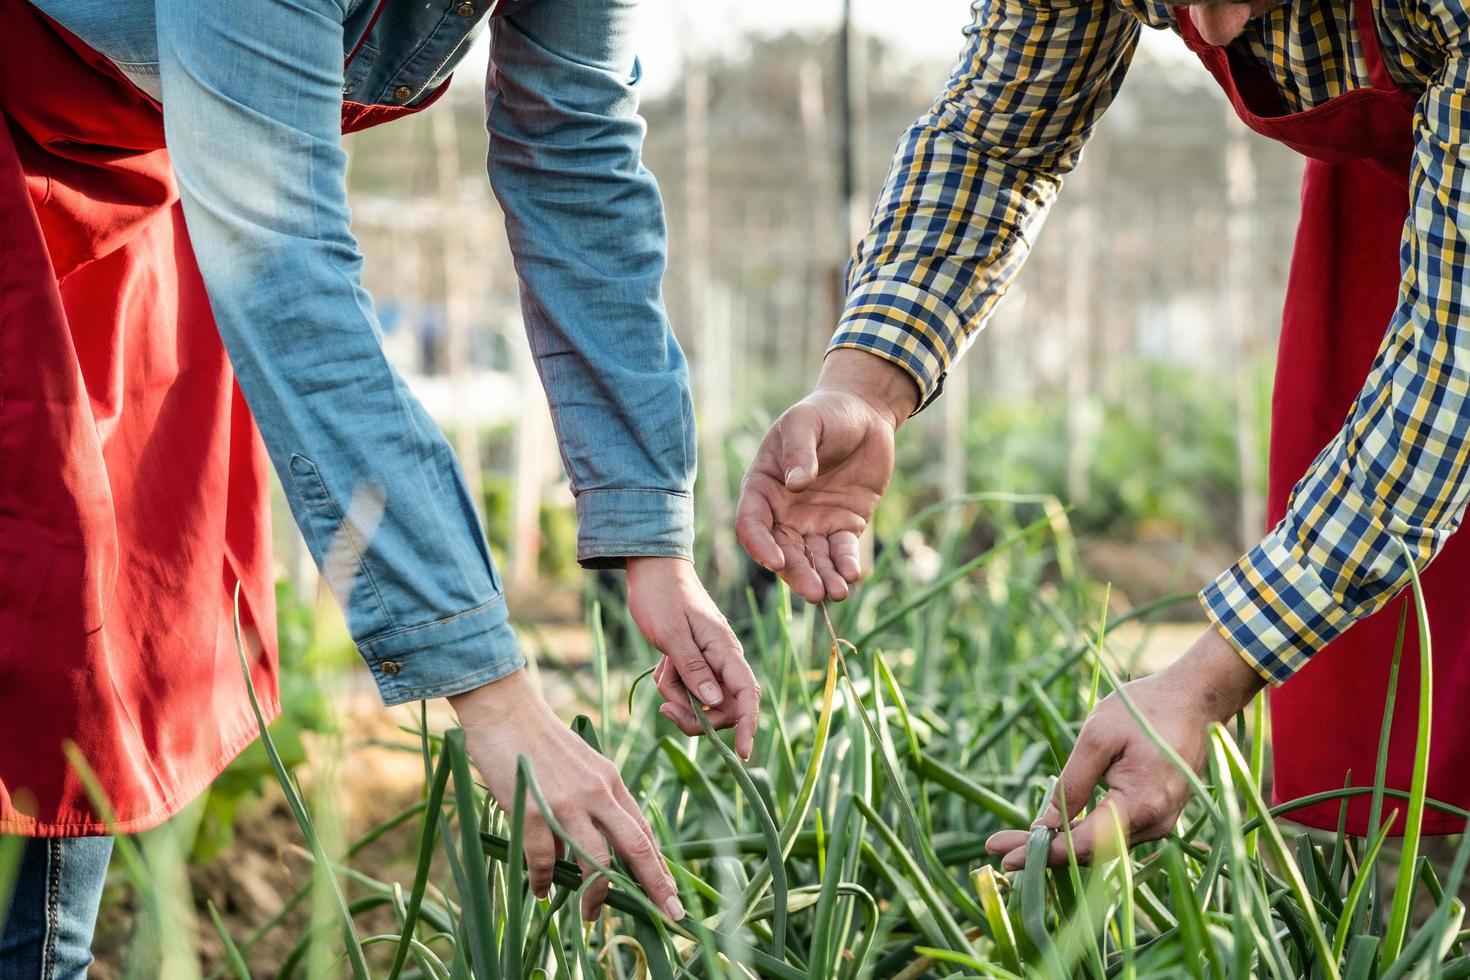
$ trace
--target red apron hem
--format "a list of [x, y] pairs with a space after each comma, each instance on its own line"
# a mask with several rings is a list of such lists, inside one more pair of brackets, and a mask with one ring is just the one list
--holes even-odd
[[[0, 833], [35, 838], [62, 838], [133, 834], [158, 827], [174, 816], [209, 787], [212, 783], [261, 733], [252, 711], [246, 715], [250, 725], [229, 741], [211, 764], [205, 767], [193, 778], [176, 786], [164, 801], [146, 813], [115, 823], [107, 823], [96, 820], [74, 823], [53, 820], [42, 823], [18, 818], [0, 819]], [[271, 692], [260, 704], [268, 726], [280, 716], [279, 700]]]
[[[1277, 820], [1336, 834], [1338, 827], [1339, 805], [1335, 802], [1317, 804], [1281, 815]], [[1457, 816], [1427, 809], [1421, 825], [1422, 834], [1434, 836], [1448, 836], [1466, 833], [1467, 821]], [[1343, 825], [1349, 835], [1362, 838], [1368, 836], [1369, 830], [1367, 819], [1351, 812]], [[1383, 819], [1396, 808], [1400, 811], [1400, 819], [1408, 803], [1401, 800], [1384, 799]], [[1403, 820], [1396, 820], [1388, 837], [1398, 838], [1403, 836]], [[1367, 799], [1364, 795], [1353, 799]], [[1279, 801], [1272, 806], [1280, 806]]]

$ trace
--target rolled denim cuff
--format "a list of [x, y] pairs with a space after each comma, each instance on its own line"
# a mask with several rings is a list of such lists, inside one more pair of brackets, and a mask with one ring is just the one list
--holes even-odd
[[526, 665], [509, 622], [504, 596], [497, 596], [481, 605], [435, 622], [388, 632], [357, 644], [377, 684], [385, 706], [463, 693], [501, 678]]
[[622, 568], [629, 557], [673, 557], [693, 560], [693, 502], [689, 493], [647, 489], [584, 490], [576, 496], [579, 529], [577, 559], [585, 569]]

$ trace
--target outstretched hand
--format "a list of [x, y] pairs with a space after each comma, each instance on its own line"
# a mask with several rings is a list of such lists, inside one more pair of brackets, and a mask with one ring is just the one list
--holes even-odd
[[765, 435], [745, 476], [736, 516], [736, 536], [755, 562], [780, 575], [796, 593], [810, 602], [845, 599], [862, 574], [858, 543], [893, 475], [895, 432], [917, 404], [918, 389], [900, 368], [868, 353], [843, 349], [829, 355], [815, 391], [786, 411]]

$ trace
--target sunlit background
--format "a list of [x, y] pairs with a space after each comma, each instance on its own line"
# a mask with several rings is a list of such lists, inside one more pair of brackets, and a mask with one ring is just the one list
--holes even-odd
[[[1289, 151], [1246, 136], [1209, 78], [1172, 34], [1148, 31], [1120, 95], [1049, 218], [1029, 263], [939, 400], [904, 435], [900, 471], [884, 518], [889, 521], [938, 496], [985, 489], [1053, 492], [1076, 507], [1080, 527], [1101, 537], [1099, 552], [1122, 559], [1120, 590], [1157, 590], [1159, 574], [1196, 579], [1227, 563], [1262, 525], [1265, 393], [1296, 209], [1299, 165]], [[645, 158], [663, 188], [672, 242], [666, 302], [692, 368], [701, 427], [701, 551], [722, 576], [743, 574], [723, 520], [757, 435], [810, 384], [840, 310], [843, 268], [881, 185], [897, 138], [940, 90], [954, 63], [970, 13], [963, 3], [924, 0], [894, 8], [871, 0], [855, 1], [845, 60], [842, 3], [685, 3], [647, 2], [643, 17], [643, 111], [649, 124]], [[514, 273], [484, 173], [483, 44], [436, 111], [353, 138], [353, 202], [371, 290], [379, 302], [395, 362], [452, 435], [483, 499], [490, 536], [513, 587], [542, 599], [547, 576], [575, 591], [570, 501], [520, 323]], [[1115, 555], [1114, 541], [1137, 541], [1146, 555]], [[297, 549], [292, 572], [309, 584], [309, 560]], [[851, 108], [843, 112], [843, 66], [850, 72]]]

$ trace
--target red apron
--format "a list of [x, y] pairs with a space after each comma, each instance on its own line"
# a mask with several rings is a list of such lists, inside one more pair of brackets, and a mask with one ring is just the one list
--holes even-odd
[[[0, 833], [64, 836], [136, 831], [161, 823], [202, 790], [256, 734], [233, 639], [232, 594], [238, 580], [255, 684], [269, 718], [278, 713], [268, 460], [221, 346], [188, 240], [157, 107], [102, 59], [22, 0], [0, 2], [0, 373]], [[114, 817], [104, 823], [64, 751], [70, 741], [95, 773]], [[357, 128], [409, 110], [348, 107], [343, 116]]]
[[[1291, 490], [1326, 444], [1338, 433], [1365, 381], [1397, 304], [1402, 275], [1398, 246], [1408, 210], [1415, 96], [1398, 89], [1384, 66], [1370, 0], [1352, 0], [1371, 84], [1303, 112], [1287, 113], [1273, 81], [1260, 65], [1202, 42], [1186, 9], [1177, 8], [1181, 34], [1222, 86], [1241, 119], [1252, 129], [1307, 156], [1300, 219], [1286, 297], [1273, 396], [1269, 478], [1269, 520], [1273, 525], [1284, 516]], [[1371, 786], [1399, 616], [1408, 598], [1401, 596], [1380, 612], [1355, 624], [1270, 696], [1276, 803], [1345, 785]], [[1430, 796], [1464, 807], [1470, 805], [1470, 728], [1460, 712], [1470, 700], [1470, 607], [1464, 585], [1470, 578], [1470, 534], [1453, 535], [1423, 576], [1433, 640], [1434, 712], [1428, 787]], [[1403, 653], [1387, 770], [1388, 787], [1407, 790], [1411, 778], [1419, 684], [1418, 647], [1411, 611]], [[1340, 805], [1329, 803], [1294, 811], [1292, 819], [1329, 830], [1336, 827]], [[1462, 819], [1431, 811], [1424, 818], [1427, 833], [1460, 833]], [[1365, 795], [1349, 803], [1348, 828], [1358, 835], [1367, 830], [1369, 802]]]

